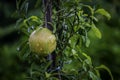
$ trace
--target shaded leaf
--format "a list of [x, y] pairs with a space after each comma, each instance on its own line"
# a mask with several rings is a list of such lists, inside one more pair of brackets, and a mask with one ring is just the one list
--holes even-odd
[[102, 35], [99, 29], [93, 24], [92, 23], [92, 28], [91, 29], [94, 33], [97, 38], [101, 39]]
[[108, 20], [112, 17], [110, 15], [106, 10], [102, 9], [99, 9], [94, 12], [97, 13], [98, 13], [107, 17], [108, 19]]
[[109, 68], [104, 65], [99, 65], [101, 66], [96, 67], [96, 69], [105, 69], [109, 74], [111, 78], [111, 80], [114, 80], [111, 72]]
[[49, 73], [45, 72], [46, 79], [47, 78], [48, 78], [52, 75]]
[[[91, 57], [86, 54], [86, 53], [82, 53], [83, 56], [85, 56], [88, 60], [87, 62], [88, 62], [88, 64], [92, 64]], [[89, 61], [89, 62], [88, 61]]]
[[26, 19], [25, 18], [23, 22], [26, 27], [35, 26], [36, 26], [36, 27], [41, 25], [43, 23], [40, 19], [39, 17], [35, 16], [30, 16], [30, 17]]
[[89, 74], [92, 79], [93, 80], [100, 80], [93, 72], [89, 71], [88, 72]]
[[88, 37], [86, 40], [85, 46], [86, 44], [86, 47], [89, 47], [90, 43], [90, 39]]
[[74, 35], [70, 38], [69, 43], [71, 48], [75, 48], [76, 45], [78, 41], [79, 37], [79, 35]]
[[95, 71], [98, 77], [100, 77], [100, 75], [99, 70], [94, 69], [96, 70]]
[[90, 5], [86, 5], [82, 4], [82, 6], [87, 7], [90, 11], [92, 15], [94, 14], [94, 10]]

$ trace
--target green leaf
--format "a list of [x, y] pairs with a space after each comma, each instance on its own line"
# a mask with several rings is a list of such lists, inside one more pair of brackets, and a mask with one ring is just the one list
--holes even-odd
[[86, 47], [89, 47], [90, 43], [90, 39], [88, 37], [86, 40], [85, 46], [86, 44]]
[[64, 52], [67, 57], [71, 55], [71, 48], [67, 46], [64, 51]]
[[92, 64], [91, 57], [86, 54], [87, 53], [83, 53], [81, 54], [87, 58], [87, 63], [91, 65]]
[[89, 75], [92, 79], [93, 80], [100, 80], [93, 72], [89, 71], [88, 70]]
[[92, 23], [92, 28], [91, 29], [94, 33], [97, 38], [101, 39], [102, 35], [99, 29], [93, 24]]
[[76, 59], [71, 59], [69, 58], [65, 61], [64, 62], [62, 69], [63, 72], [73, 74], [77, 74], [79, 69], [80, 69], [81, 65], [81, 63], [78, 63], [80, 62]]
[[24, 24], [25, 23], [30, 20], [37, 22], [39, 21], [39, 18], [36, 16], [32, 16], [24, 20]]
[[113, 80], [113, 77], [111, 72], [109, 68], [104, 65], [99, 65], [101, 66], [96, 67], [96, 69], [105, 69], [109, 74], [111, 78], [111, 80]]
[[75, 35], [77, 34], [73, 35], [69, 40], [69, 43], [71, 48], [75, 48], [75, 47], [77, 44], [78, 38], [79, 40], [79, 35]]
[[26, 26], [35, 25], [39, 25], [43, 23], [37, 16], [30, 16], [30, 17], [24, 20], [23, 22]]
[[111, 17], [111, 16], [106, 10], [102, 9], [99, 9], [94, 12], [97, 13], [98, 13], [107, 17], [108, 19], [108, 21]]
[[95, 69], [95, 71], [98, 77], [100, 77], [100, 75], [99, 70]]
[[74, 26], [74, 32], [75, 32], [80, 29], [79, 28], [78, 26]]
[[90, 16], [91, 18], [97, 22], [98, 22], [98, 19], [94, 16]]
[[94, 14], [94, 10], [90, 5], [86, 5], [82, 4], [82, 6], [87, 7], [90, 11], [92, 15]]
[[74, 55], [77, 53], [76, 50], [72, 49], [73, 56]]
[[76, 50], [72, 49], [72, 55], [76, 60], [78, 57], [78, 55]]
[[48, 78], [52, 75], [49, 73], [45, 72], [46, 79], [47, 78]]

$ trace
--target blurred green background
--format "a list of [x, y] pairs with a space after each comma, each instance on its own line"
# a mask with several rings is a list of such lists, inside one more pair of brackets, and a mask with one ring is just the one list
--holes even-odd
[[[102, 39], [96, 39], [93, 35], [92, 37], [92, 33], [89, 32], [89, 36], [91, 41], [90, 47], [84, 49], [84, 52], [88, 53], [92, 58], [94, 65], [98, 65], [103, 64], [109, 67], [112, 72], [113, 75], [115, 80], [120, 80], [120, 40], [120, 0], [95, 0], [98, 8], [103, 8], [107, 10], [111, 15], [112, 18], [109, 21], [105, 18], [101, 16], [98, 16], [100, 22], [96, 23], [102, 33]], [[18, 20], [19, 16], [16, 15], [16, 0], [0, 0], [0, 80], [24, 80], [23, 77], [25, 76], [25, 72], [27, 68], [28, 65], [24, 61], [19, 58], [17, 48], [19, 46], [21, 37], [21, 34], [19, 34], [19, 31], [16, 27], [15, 29], [16, 20]], [[33, 9], [32, 5], [30, 5], [30, 10], [31, 10], [30, 14], [33, 14], [38, 15], [39, 11], [39, 9]], [[103, 71], [102, 74], [103, 80], [109, 80], [109, 75], [106, 75], [106, 72]]]

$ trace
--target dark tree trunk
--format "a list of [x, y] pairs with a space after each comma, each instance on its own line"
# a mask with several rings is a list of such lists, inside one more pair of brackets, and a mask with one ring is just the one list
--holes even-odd
[[52, 21], [52, 17], [51, 19], [52, 13], [52, 1], [50, 0], [43, 0], [44, 5], [45, 9], [45, 27], [46, 27], [51, 30], [53, 30], [53, 28], [49, 23], [53, 22]]
[[[45, 10], [45, 22], [44, 26], [46, 27], [52, 31], [53, 29], [52, 25], [48, 24], [51, 23], [52, 23], [52, 17], [51, 19], [52, 15], [52, 0], [43, 0], [43, 2]], [[52, 61], [52, 65], [50, 66], [48, 70], [52, 70], [56, 72], [58, 72], [57, 68], [58, 66], [58, 64], [56, 64], [57, 60], [56, 59], [56, 53], [54, 52], [48, 56], [48, 59]], [[56, 0], [57, 5], [56, 6], [56, 11], [59, 11], [60, 10], [59, 6], [60, 4], [60, 0]], [[60, 16], [59, 18], [60, 14], [59, 12], [57, 16], [59, 17], [57, 17], [58, 19], [57, 25], [55, 26], [59, 26], [60, 22]], [[62, 80], [61, 79], [60, 75], [54, 77], [58, 77], [60, 79], [58, 80]]]
[[[44, 5], [45, 9], [45, 25], [44, 23], [45, 27], [46, 27], [52, 31], [53, 29], [53, 27], [49, 24], [52, 23], [52, 17], [51, 19], [52, 13], [52, 0], [43, 0]], [[53, 53], [48, 56], [48, 59], [52, 61], [52, 64], [49, 69], [50, 70], [54, 69], [56, 65], [55, 66], [56, 62], [56, 55], [54, 51]]]

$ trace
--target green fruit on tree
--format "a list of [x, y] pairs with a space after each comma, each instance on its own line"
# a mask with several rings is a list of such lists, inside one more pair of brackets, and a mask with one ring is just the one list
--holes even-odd
[[52, 33], [49, 29], [45, 28], [41, 28], [37, 29], [31, 33], [30, 37], [29, 38], [29, 45], [32, 52], [37, 54], [41, 56], [45, 56], [53, 52], [56, 48], [56, 38], [54, 34], [52, 34]]

